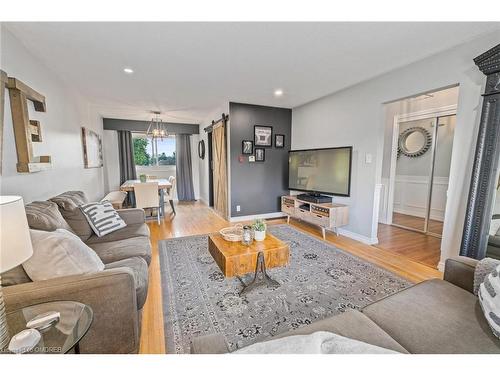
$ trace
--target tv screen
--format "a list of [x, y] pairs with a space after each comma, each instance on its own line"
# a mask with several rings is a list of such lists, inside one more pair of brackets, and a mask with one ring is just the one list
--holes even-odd
[[289, 189], [294, 190], [320, 193], [343, 196], [350, 196], [350, 190], [351, 164], [352, 147], [341, 147], [337, 148], [319, 149], [289, 151]]

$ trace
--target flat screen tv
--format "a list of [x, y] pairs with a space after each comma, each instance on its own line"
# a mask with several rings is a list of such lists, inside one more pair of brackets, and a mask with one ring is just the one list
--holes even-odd
[[289, 151], [289, 190], [292, 190], [341, 196], [350, 196], [350, 190], [352, 150], [352, 146], [344, 147]]

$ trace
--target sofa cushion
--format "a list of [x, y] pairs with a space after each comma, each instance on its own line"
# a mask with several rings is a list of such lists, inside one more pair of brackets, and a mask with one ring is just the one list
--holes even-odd
[[149, 237], [135, 237], [116, 241], [107, 242], [87, 243], [98, 255], [105, 264], [128, 258], [137, 256], [143, 258], [149, 265], [151, 258], [151, 247]]
[[488, 353], [500, 353], [500, 341], [494, 337], [485, 319], [477, 298], [471, 293], [446, 281], [435, 279], [426, 281], [369, 305], [362, 310], [366, 315], [411, 353], [445, 354]]
[[88, 245], [97, 243], [117, 241], [137, 237], [145, 237], [149, 238], [150, 233], [149, 228], [144, 222], [140, 224], [127, 224], [127, 226], [104, 236], [100, 237], [93, 235], [85, 241]]
[[92, 229], [79, 206], [88, 203], [88, 201], [84, 193], [80, 191], [69, 191], [50, 199], [50, 201], [56, 203], [62, 215], [73, 231], [76, 234], [85, 242], [93, 233]]
[[402, 346], [376, 324], [363, 314], [356, 310], [349, 310], [344, 313], [314, 322], [308, 325], [273, 337], [273, 339], [296, 335], [305, 335], [320, 331], [325, 331], [334, 333], [346, 337], [384, 348], [404, 353], [409, 353]]
[[95, 252], [81, 241], [76, 235], [63, 229], [59, 229], [51, 232], [32, 230], [30, 230], [31, 241], [33, 245], [33, 255], [22, 264], [25, 271], [33, 281], [47, 280], [59, 277], [84, 274], [98, 272], [104, 270], [104, 265]]
[[106, 264], [105, 269], [111, 269], [123, 267], [128, 267], [133, 271], [135, 288], [136, 292], [137, 300], [137, 309], [141, 310], [146, 300], [148, 289], [148, 266], [146, 262], [143, 258], [139, 257], [133, 257]]
[[64, 229], [72, 232], [72, 230], [59, 211], [56, 203], [48, 201], [36, 201], [26, 205], [25, 208], [28, 224], [30, 228], [45, 231], [53, 231], [57, 229]]

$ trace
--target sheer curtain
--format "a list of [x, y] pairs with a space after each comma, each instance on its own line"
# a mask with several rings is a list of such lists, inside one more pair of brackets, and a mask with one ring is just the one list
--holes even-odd
[[176, 173], [177, 193], [179, 201], [195, 201], [193, 182], [191, 153], [190, 134], [176, 134]]

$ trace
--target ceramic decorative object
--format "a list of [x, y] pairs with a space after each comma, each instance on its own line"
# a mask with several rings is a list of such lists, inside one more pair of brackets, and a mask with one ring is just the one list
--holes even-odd
[[141, 174], [139, 177], [141, 183], [145, 183], [147, 180], [147, 176], [145, 174]]
[[13, 337], [12, 338], [9, 344], [9, 351], [18, 354], [25, 353], [29, 352], [35, 348], [41, 339], [41, 334], [35, 329], [27, 329], [20, 332]]
[[252, 228], [254, 232], [254, 239], [257, 241], [264, 241], [266, 236], [266, 229], [267, 227], [265, 221], [262, 219], [258, 219], [256, 220], [255, 220], [252, 226]]

